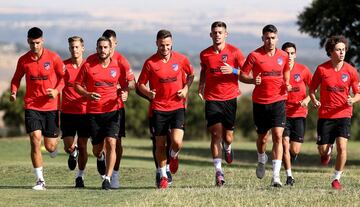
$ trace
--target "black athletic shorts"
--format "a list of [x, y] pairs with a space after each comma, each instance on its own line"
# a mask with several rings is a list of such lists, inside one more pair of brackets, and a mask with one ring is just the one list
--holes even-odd
[[318, 119], [317, 127], [317, 131], [318, 135], [317, 142], [318, 145], [330, 144], [334, 144], [336, 138], [339, 137], [343, 137], [348, 139], [350, 138], [351, 128], [351, 118], [343, 118], [329, 119], [325, 119], [319, 118], [321, 119]]
[[263, 104], [253, 103], [253, 115], [257, 133], [262, 134], [267, 133], [268, 130], [274, 127], [285, 127], [286, 118], [285, 111], [285, 101], [274, 102], [276, 103], [267, 104]]
[[207, 122], [207, 127], [211, 127], [215, 124], [220, 123], [227, 129], [225, 130], [234, 130], [237, 106], [237, 100], [235, 97], [234, 99], [223, 101], [206, 101], [205, 104], [205, 115]]
[[124, 137], [126, 136], [125, 125], [125, 108], [121, 108], [120, 110], [119, 108], [119, 128], [120, 126], [119, 133], [119, 138]]
[[283, 133], [283, 137], [289, 137], [290, 139], [290, 141], [302, 143], [304, 142], [304, 138], [306, 123], [306, 119], [303, 117], [298, 117], [294, 118], [288, 117], [286, 119], [286, 125]]
[[111, 137], [117, 139], [118, 139], [119, 125], [119, 111], [117, 110], [115, 111], [98, 114], [87, 114], [87, 115], [89, 122], [91, 141], [93, 145], [95, 145], [99, 144], [104, 141], [105, 137]]
[[185, 108], [175, 110], [171, 111], [163, 111], [153, 110], [153, 114], [154, 132], [154, 136], [165, 136], [168, 134], [168, 130], [170, 129], [174, 129], [175, 128], [184, 130], [185, 120]]
[[25, 109], [25, 122], [26, 132], [29, 133], [33, 132], [37, 130], [41, 130], [42, 134], [44, 137], [53, 138], [57, 138], [59, 135], [59, 112], [58, 110], [50, 111], [40, 111], [29, 109]]
[[87, 116], [86, 114], [73, 114], [61, 113], [60, 116], [60, 122], [61, 122], [60, 126], [62, 133], [62, 138], [65, 137], [71, 136], [72, 137], [78, 136], [78, 138], [88, 138], [90, 137], [90, 133], [88, 121]]

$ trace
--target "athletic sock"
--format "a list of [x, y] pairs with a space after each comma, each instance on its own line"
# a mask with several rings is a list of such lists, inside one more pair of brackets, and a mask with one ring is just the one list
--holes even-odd
[[273, 170], [273, 176], [274, 180], [276, 178], [280, 178], [280, 172], [282, 160], [272, 160]]
[[161, 177], [166, 177], [167, 179], [166, 166], [162, 167], [161, 166], [160, 171]]
[[229, 152], [231, 151], [231, 144], [229, 145], [225, 142], [224, 141], [224, 146], [223, 146], [226, 151]]
[[336, 170], [334, 171], [333, 180], [340, 180], [341, 176], [343, 171], [338, 171]]
[[77, 177], [84, 177], [84, 170], [78, 170], [77, 175]]
[[214, 158], [213, 160], [214, 168], [215, 166], [215, 171], [222, 171], [222, 165], [221, 167], [222, 163], [222, 159], [220, 158]]
[[292, 177], [292, 173], [291, 169], [287, 169], [286, 172], [287, 177]]
[[103, 178], [109, 181], [111, 180], [111, 177], [110, 176], [106, 176]]
[[117, 171], [113, 170], [113, 172], [112, 176], [118, 176], [119, 175], [119, 171]]
[[263, 163], [261, 164], [266, 164], [267, 160], [267, 156], [265, 152], [263, 153], [258, 153], [258, 162]]
[[176, 152], [171, 149], [170, 154], [171, 157], [174, 158], [178, 156], [178, 152]]
[[43, 181], [44, 180], [43, 175], [43, 167], [37, 167], [39, 168], [34, 168], [34, 172], [37, 180], [42, 180]]

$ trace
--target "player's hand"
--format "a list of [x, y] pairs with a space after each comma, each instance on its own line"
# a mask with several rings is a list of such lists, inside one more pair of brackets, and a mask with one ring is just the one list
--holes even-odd
[[309, 100], [308, 99], [304, 99], [304, 100], [299, 101], [300, 106], [306, 108], [308, 107]]
[[292, 86], [290, 84], [286, 84], [286, 89], [288, 92], [292, 91]]
[[15, 102], [16, 100], [16, 93], [12, 93], [9, 98], [10, 102]]
[[348, 94], [347, 104], [351, 106], [352, 106], [354, 102], [352, 97], [349, 95]]
[[156, 89], [152, 89], [154, 90], [150, 90], [148, 94], [149, 95], [147, 95], [150, 100], [154, 99], [156, 95]]
[[202, 101], [203, 99], [204, 101], [204, 86], [203, 85], [199, 85], [198, 91], [198, 95]]
[[48, 88], [46, 91], [48, 96], [51, 98], [55, 98], [58, 94], [59, 93], [57, 89]]
[[220, 67], [220, 69], [223, 75], [224, 74], [231, 74], [233, 70], [233, 69], [229, 64], [225, 63], [224, 64], [224, 65]]
[[261, 72], [260, 74], [259, 72], [255, 79], [255, 85], [260, 85], [262, 80], [261, 76]]
[[188, 86], [187, 85], [182, 89], [177, 91], [177, 96], [182, 99], [185, 98], [186, 98], [188, 91]]
[[121, 97], [121, 98], [123, 102], [127, 101], [128, 97], [128, 91], [126, 90], [122, 90], [120, 91], [121, 95], [120, 93]]
[[320, 101], [319, 101], [315, 99], [313, 102], [313, 106], [316, 108], [320, 108], [321, 104]]
[[100, 100], [101, 96], [100, 94], [94, 92], [90, 92], [88, 96], [89, 99], [91, 100], [95, 100], [96, 101]]

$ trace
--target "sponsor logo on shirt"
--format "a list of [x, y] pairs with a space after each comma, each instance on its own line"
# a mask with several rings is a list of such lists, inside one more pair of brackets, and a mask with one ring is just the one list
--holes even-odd
[[342, 80], [343, 82], [347, 82], [348, 78], [348, 74], [342, 74]]
[[45, 70], [49, 70], [50, 68], [50, 62], [45, 62], [44, 64], [44, 68]]
[[268, 72], [264, 72], [263, 71], [262, 76], [281, 76], [282, 75], [281, 71], [270, 71]]
[[111, 69], [110, 72], [110, 76], [114, 78], [116, 77], [117, 73], [115, 69]]
[[281, 66], [283, 63], [283, 59], [282, 58], [278, 58], [277, 61], [277, 63]]
[[31, 74], [30, 79], [31, 80], [48, 80], [48, 76], [32, 76]]
[[294, 78], [295, 82], [300, 82], [301, 80], [301, 78], [300, 74], [294, 74]]
[[114, 86], [114, 83], [110, 82], [95, 82], [95, 86], [108, 86], [110, 87]]
[[177, 71], [179, 68], [178, 63], [177, 65], [176, 63], [172, 65], [172, 69], [175, 71]]
[[330, 87], [332, 86], [327, 86], [326, 89], [327, 91], [332, 92], [344, 92], [345, 90], [345, 88], [341, 86], [336, 86]]
[[223, 54], [222, 57], [222, 62], [225, 63], [226, 63], [228, 59], [228, 55], [227, 54]]
[[177, 81], [177, 77], [168, 77], [166, 78], [161, 78], [159, 79], [160, 83], [168, 83]]
[[221, 72], [220, 68], [211, 68], [209, 69], [211, 73], [214, 73]]

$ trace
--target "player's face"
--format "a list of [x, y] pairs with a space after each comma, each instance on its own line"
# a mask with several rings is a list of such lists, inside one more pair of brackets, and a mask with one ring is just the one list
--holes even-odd
[[266, 50], [275, 50], [277, 42], [278, 42], [278, 38], [276, 33], [270, 32], [266, 32], [262, 37], [263, 43], [264, 41], [264, 46]]
[[167, 38], [160, 39], [156, 41], [156, 42], [158, 49], [159, 50], [157, 50], [160, 55], [164, 57], [169, 56], [171, 52], [172, 48], [172, 39], [171, 37], [167, 37]]
[[82, 43], [79, 41], [74, 41], [69, 44], [69, 50], [71, 54], [71, 57], [76, 59], [82, 57], [84, 51], [84, 47]]
[[295, 48], [291, 47], [289, 47], [285, 49], [285, 51], [288, 55], [289, 62], [292, 63], [295, 61], [296, 56], [296, 52]]
[[210, 34], [211, 39], [212, 37], [213, 44], [217, 45], [221, 44], [225, 42], [225, 38], [226, 38], [228, 34], [225, 28], [223, 27], [217, 27], [213, 28]]
[[331, 53], [331, 59], [337, 61], [344, 61], [346, 52], [346, 48], [344, 43], [340, 42], [335, 45], [334, 49]]
[[111, 50], [111, 46], [109, 41], [100, 41], [99, 43], [98, 41], [97, 48], [97, 53], [100, 59], [103, 60], [104, 60], [110, 57]]
[[27, 40], [31, 51], [36, 54], [39, 55], [41, 55], [43, 48], [43, 38], [41, 37], [39, 38], [34, 39], [32, 38], [28, 38], [28, 40]]

